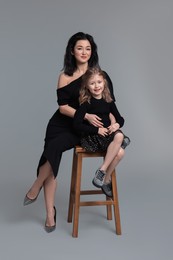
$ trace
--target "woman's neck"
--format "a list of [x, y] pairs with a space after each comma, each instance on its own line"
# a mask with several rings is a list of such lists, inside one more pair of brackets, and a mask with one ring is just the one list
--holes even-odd
[[84, 74], [85, 74], [85, 73], [88, 68], [88, 64], [79, 64], [81, 65], [77, 65], [77, 70], [76, 68], [75, 74], [80, 76]]

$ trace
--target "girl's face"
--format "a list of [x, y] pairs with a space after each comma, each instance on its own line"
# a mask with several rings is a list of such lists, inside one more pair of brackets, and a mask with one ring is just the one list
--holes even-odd
[[87, 87], [93, 97], [97, 99], [101, 99], [102, 98], [102, 94], [104, 89], [105, 82], [103, 76], [99, 75], [100, 74], [95, 74], [95, 75], [91, 77], [88, 81], [88, 83]]
[[91, 46], [91, 45], [89, 41], [87, 40], [78, 40], [75, 45], [74, 48], [73, 52], [72, 53], [74, 56], [76, 60], [77, 65], [78, 64], [82, 64], [87, 63], [91, 56], [91, 51], [92, 53]]

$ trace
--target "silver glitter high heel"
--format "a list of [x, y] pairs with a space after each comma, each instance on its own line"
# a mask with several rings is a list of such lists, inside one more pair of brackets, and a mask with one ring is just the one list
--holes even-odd
[[42, 188], [43, 187], [41, 187], [37, 196], [33, 199], [29, 198], [27, 195], [27, 193], [24, 199], [23, 205], [25, 206], [33, 203], [37, 200], [39, 194]]
[[52, 226], [47, 226], [45, 223], [45, 230], [48, 234], [49, 233], [53, 232], [56, 228], [56, 208], [54, 205], [54, 220], [55, 224]]

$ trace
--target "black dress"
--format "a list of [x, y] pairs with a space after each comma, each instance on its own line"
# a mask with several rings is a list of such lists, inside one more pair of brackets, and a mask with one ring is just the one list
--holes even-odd
[[[62, 115], [58, 109], [49, 121], [46, 132], [45, 140], [44, 149], [39, 162], [37, 170], [37, 176], [39, 173], [39, 168], [48, 160], [51, 166], [55, 178], [57, 176], [60, 163], [63, 152], [72, 148], [76, 145], [80, 143], [80, 136], [74, 131], [73, 124], [73, 118], [67, 117], [69, 116]], [[57, 89], [57, 99], [58, 105], [65, 105], [67, 104], [75, 109], [79, 108], [79, 101], [78, 103], [80, 85], [81, 87], [82, 76], [77, 79], [73, 81], [69, 84], [61, 88]], [[114, 99], [112, 82], [107, 74], [106, 75], [109, 85], [110, 90], [113, 100]]]

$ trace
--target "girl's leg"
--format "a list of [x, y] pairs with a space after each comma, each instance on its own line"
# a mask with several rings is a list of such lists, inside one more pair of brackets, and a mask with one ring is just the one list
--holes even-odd
[[53, 226], [55, 225], [54, 216], [55, 212], [54, 208], [55, 202], [55, 194], [57, 185], [57, 181], [52, 173], [51, 176], [50, 176], [45, 180], [44, 185], [44, 193], [46, 208], [47, 215], [45, 225], [49, 227], [49, 226]]
[[105, 178], [104, 182], [107, 183], [111, 181], [111, 175], [113, 171], [122, 159], [124, 156], [125, 152], [126, 151], [122, 148], [121, 147], [118, 153], [111, 163], [107, 169]]
[[104, 171], [106, 172], [108, 168], [117, 155], [119, 151], [124, 137], [122, 133], [117, 133], [114, 137], [113, 141], [110, 144], [107, 149], [106, 155], [103, 163], [100, 168], [100, 170]]
[[106, 196], [111, 197], [113, 196], [112, 190], [112, 186], [111, 177], [113, 171], [121, 159], [122, 159], [124, 155], [124, 151], [121, 147], [118, 153], [114, 159], [112, 161], [107, 169], [107, 170], [102, 187], [101, 187], [103, 192]]
[[40, 167], [38, 176], [37, 178], [30, 189], [27, 194], [27, 197], [30, 199], [35, 199], [37, 196], [40, 190], [43, 185], [45, 180], [50, 176], [52, 175], [52, 170], [50, 165], [48, 161], [46, 161], [46, 163]]

